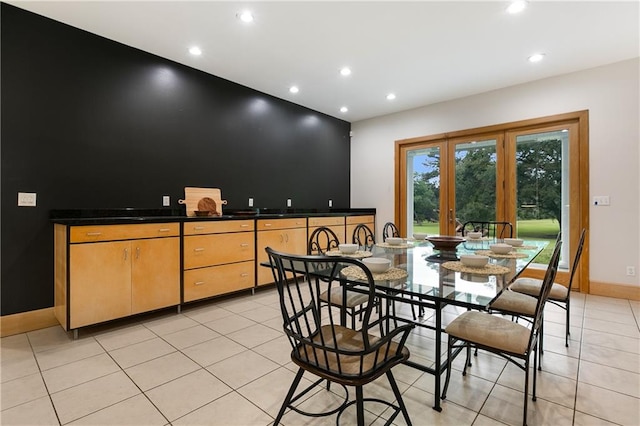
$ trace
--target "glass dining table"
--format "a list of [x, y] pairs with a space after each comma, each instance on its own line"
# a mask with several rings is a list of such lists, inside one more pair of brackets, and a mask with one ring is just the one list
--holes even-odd
[[[412, 305], [412, 309], [424, 310], [429, 309], [433, 310], [432, 321], [425, 321], [405, 315], [395, 317], [398, 321], [411, 323], [435, 331], [433, 363], [423, 363], [414, 361], [409, 358], [405, 363], [410, 366], [434, 375], [434, 409], [440, 411], [441, 374], [446, 370], [447, 360], [443, 358], [443, 352], [441, 334], [443, 330], [443, 309], [450, 305], [476, 310], [486, 310], [489, 305], [536, 257], [548, 245], [546, 241], [524, 241], [521, 247], [516, 247], [508, 254], [493, 253], [489, 248], [493, 241], [468, 239], [456, 247], [456, 251], [440, 251], [435, 249], [429, 241], [419, 242], [405, 239], [399, 244], [378, 243], [370, 247], [362, 247], [353, 255], [345, 255], [335, 251], [327, 254], [359, 258], [370, 257], [382, 257], [391, 260], [391, 267], [385, 273], [373, 274], [376, 291], [381, 300], [385, 300], [387, 306], [394, 306], [389, 315], [395, 315], [396, 310], [394, 305], [399, 303]], [[485, 267], [477, 268], [467, 267], [460, 262], [460, 256], [467, 254], [488, 255], [489, 261]], [[355, 276], [349, 276], [346, 267], [341, 275], [344, 291], [356, 291], [363, 286], [363, 281]], [[321, 267], [312, 273], [322, 279], [328, 272]], [[342, 325], [346, 324], [346, 310], [341, 308], [340, 319]], [[267, 261], [263, 266], [270, 266]]]

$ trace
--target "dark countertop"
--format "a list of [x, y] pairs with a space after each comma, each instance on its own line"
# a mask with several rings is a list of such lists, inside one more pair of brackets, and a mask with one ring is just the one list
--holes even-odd
[[184, 209], [174, 209], [168, 208], [156, 209], [121, 208], [123, 209], [69, 209], [51, 210], [49, 219], [54, 223], [66, 225], [94, 225], [175, 222], [251, 219], [263, 219], [286, 218], [328, 216], [376, 215], [376, 208], [359, 208], [351, 209], [347, 208], [337, 209], [278, 209], [226, 210], [222, 216], [212, 216], [208, 217], [196, 216], [184, 216]]

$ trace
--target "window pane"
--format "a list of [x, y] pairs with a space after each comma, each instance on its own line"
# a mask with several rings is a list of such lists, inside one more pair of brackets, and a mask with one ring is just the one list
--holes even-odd
[[439, 147], [428, 147], [407, 152], [407, 208], [408, 216], [405, 221], [408, 225], [407, 235], [411, 236], [414, 232], [425, 232], [429, 234], [440, 234], [439, 221], [440, 199], [440, 169], [441, 153]]

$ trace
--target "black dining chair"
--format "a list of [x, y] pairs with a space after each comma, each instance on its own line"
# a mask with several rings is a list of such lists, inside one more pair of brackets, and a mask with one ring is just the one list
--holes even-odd
[[500, 221], [467, 221], [462, 225], [461, 230], [462, 237], [466, 237], [469, 232], [481, 232], [483, 237], [497, 240], [507, 238], [513, 238], [513, 226], [510, 222]]
[[375, 237], [373, 232], [367, 225], [363, 224], [358, 224], [354, 229], [352, 236], [352, 243], [357, 244], [365, 250], [371, 250], [375, 244]]
[[[583, 228], [580, 235], [579, 240], [573, 260], [569, 281], [567, 286], [557, 283], [553, 283], [549, 297], [549, 302], [564, 309], [566, 314], [565, 325], [566, 330], [565, 335], [565, 346], [569, 347], [570, 323], [570, 298], [573, 281], [582, 255], [586, 234], [586, 229]], [[542, 280], [531, 278], [518, 278], [508, 287], [511, 291], [535, 297], [539, 296], [542, 284]]]
[[[341, 286], [333, 286], [332, 288], [328, 288], [320, 293], [319, 298], [321, 301], [335, 307], [346, 309], [346, 313], [351, 317], [352, 328], [355, 328], [356, 316], [362, 318], [362, 314], [364, 307], [368, 300], [368, 296], [359, 292], [349, 291], [343, 292]], [[309, 237], [307, 255], [324, 255], [328, 252], [339, 248], [340, 241], [336, 234], [329, 227], [317, 227]]]
[[503, 317], [484, 312], [472, 311], [465, 312], [453, 320], [444, 330], [448, 334], [447, 363], [446, 379], [441, 397], [445, 400], [451, 374], [453, 360], [459, 353], [466, 349], [466, 358], [462, 374], [466, 376], [466, 370], [470, 363], [472, 346], [498, 355], [502, 357], [524, 371], [525, 376], [524, 391], [523, 425], [527, 425], [527, 406], [529, 391], [529, 367], [531, 355], [533, 353], [533, 376], [532, 401], [536, 401], [536, 372], [538, 357], [537, 347], [542, 323], [544, 307], [549, 295], [557, 270], [562, 242], [558, 241], [555, 247], [542, 284], [542, 292], [536, 300], [535, 310], [531, 323], [526, 326]]
[[[393, 413], [386, 424], [391, 424], [398, 414], [402, 413], [406, 424], [411, 425], [409, 415], [392, 372], [393, 367], [408, 359], [411, 354], [404, 344], [413, 325], [408, 324], [395, 328], [389, 328], [389, 318], [381, 315], [372, 322], [372, 306], [376, 296], [374, 279], [369, 269], [356, 259], [339, 257], [293, 255], [275, 251], [266, 247], [278, 293], [284, 331], [291, 345], [291, 360], [298, 366], [298, 370], [274, 422], [277, 426], [288, 408], [304, 415], [319, 416], [338, 415], [335, 423], [339, 424], [340, 416], [347, 407], [356, 405], [357, 424], [364, 426], [364, 403], [371, 400], [392, 407]], [[359, 287], [367, 299], [361, 329], [349, 328], [334, 323], [332, 315], [323, 316], [320, 311], [321, 307], [320, 296], [325, 283], [341, 287], [341, 270], [346, 267], [352, 268], [363, 277], [363, 285]], [[295, 406], [296, 401], [323, 382], [341, 384], [345, 391], [345, 399], [339, 407], [323, 413], [308, 413]], [[395, 397], [396, 404], [376, 398], [363, 398], [363, 386], [375, 380], [385, 374]], [[305, 372], [315, 375], [318, 379], [305, 389], [295, 393]], [[355, 388], [355, 400], [350, 400], [347, 386]], [[323, 280], [318, 279], [318, 271], [323, 271]]]
[[383, 242], [385, 242], [387, 238], [392, 237], [400, 237], [399, 231], [395, 224], [392, 222], [388, 222], [384, 224], [383, 229], [382, 238], [383, 236]]

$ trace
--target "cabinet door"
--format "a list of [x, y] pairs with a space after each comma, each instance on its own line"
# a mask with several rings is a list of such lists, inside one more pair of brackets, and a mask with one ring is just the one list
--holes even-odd
[[257, 232], [257, 285], [273, 283], [273, 275], [271, 270], [266, 267], [260, 266], [260, 263], [268, 261], [268, 256], [265, 250], [266, 247], [270, 247], [275, 250], [285, 252], [287, 251], [287, 245], [285, 239], [285, 233], [293, 230], [291, 229], [283, 230], [261, 231]]
[[307, 232], [306, 228], [297, 228], [295, 229], [287, 229], [285, 232], [285, 239], [286, 247], [284, 251], [295, 254], [305, 255], [307, 252]]
[[131, 242], [132, 265], [131, 308], [133, 314], [180, 304], [180, 247], [179, 236], [170, 238], [164, 238], [137, 240]]
[[131, 314], [131, 246], [128, 240], [118, 242], [74, 244], [70, 248], [70, 269], [69, 273], [70, 285], [70, 328], [75, 328], [123, 317]]

